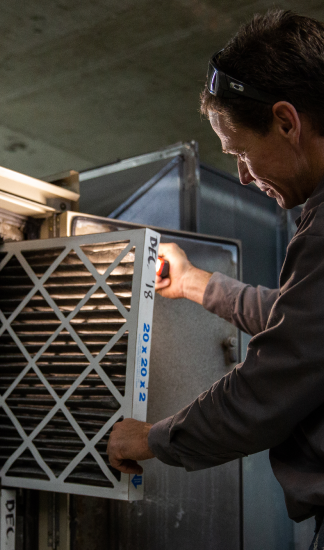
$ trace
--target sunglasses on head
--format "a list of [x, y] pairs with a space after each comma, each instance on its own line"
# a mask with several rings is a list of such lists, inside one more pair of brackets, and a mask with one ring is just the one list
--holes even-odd
[[223, 50], [218, 51], [209, 61], [207, 77], [207, 86], [210, 93], [215, 96], [221, 97], [236, 98], [240, 96], [249, 98], [266, 103], [273, 104], [279, 100], [266, 92], [260, 91], [248, 85], [243, 82], [229, 76], [217, 68], [217, 58]]

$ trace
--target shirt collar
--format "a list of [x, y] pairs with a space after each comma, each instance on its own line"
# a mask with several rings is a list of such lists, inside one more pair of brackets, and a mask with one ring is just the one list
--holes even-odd
[[316, 187], [313, 192], [307, 200], [302, 210], [301, 215], [297, 218], [295, 224], [296, 222], [297, 227], [304, 219], [310, 210], [317, 206], [323, 202], [324, 202], [324, 177]]

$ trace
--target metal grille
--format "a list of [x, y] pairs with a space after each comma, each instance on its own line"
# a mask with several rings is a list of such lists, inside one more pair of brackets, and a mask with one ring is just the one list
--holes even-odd
[[135, 417], [145, 421], [148, 381], [148, 369], [141, 369], [141, 347], [143, 336], [148, 360], [154, 294], [152, 284], [154, 277], [158, 235], [151, 230], [141, 230], [41, 241], [32, 241], [5, 245], [0, 252], [0, 350], [0, 465], [3, 484], [7, 485], [127, 499], [141, 498], [143, 486], [142, 479], [127, 476], [116, 471], [109, 464], [106, 452], [107, 441], [113, 424], [122, 417]]

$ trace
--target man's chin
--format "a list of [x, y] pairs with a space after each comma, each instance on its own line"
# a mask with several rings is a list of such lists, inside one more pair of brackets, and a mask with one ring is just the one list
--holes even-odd
[[291, 209], [298, 205], [299, 203], [291, 198], [285, 198], [279, 195], [275, 197], [277, 203], [281, 208], [286, 210]]

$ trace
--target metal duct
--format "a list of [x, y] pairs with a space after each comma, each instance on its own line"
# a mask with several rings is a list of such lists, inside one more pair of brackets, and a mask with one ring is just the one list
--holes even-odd
[[[146, 420], [146, 407], [150, 329], [153, 309], [155, 265], [158, 235], [150, 230], [141, 230], [41, 241], [28, 241], [7, 245], [1, 249], [0, 280], [0, 343], [2, 351], [0, 361], [0, 447], [0, 462], [2, 481], [6, 485], [126, 499], [140, 498], [142, 494], [142, 479], [133, 480], [111, 468], [106, 453], [107, 441], [112, 425], [123, 416]], [[145, 369], [141, 365], [142, 342], [147, 346]]]

